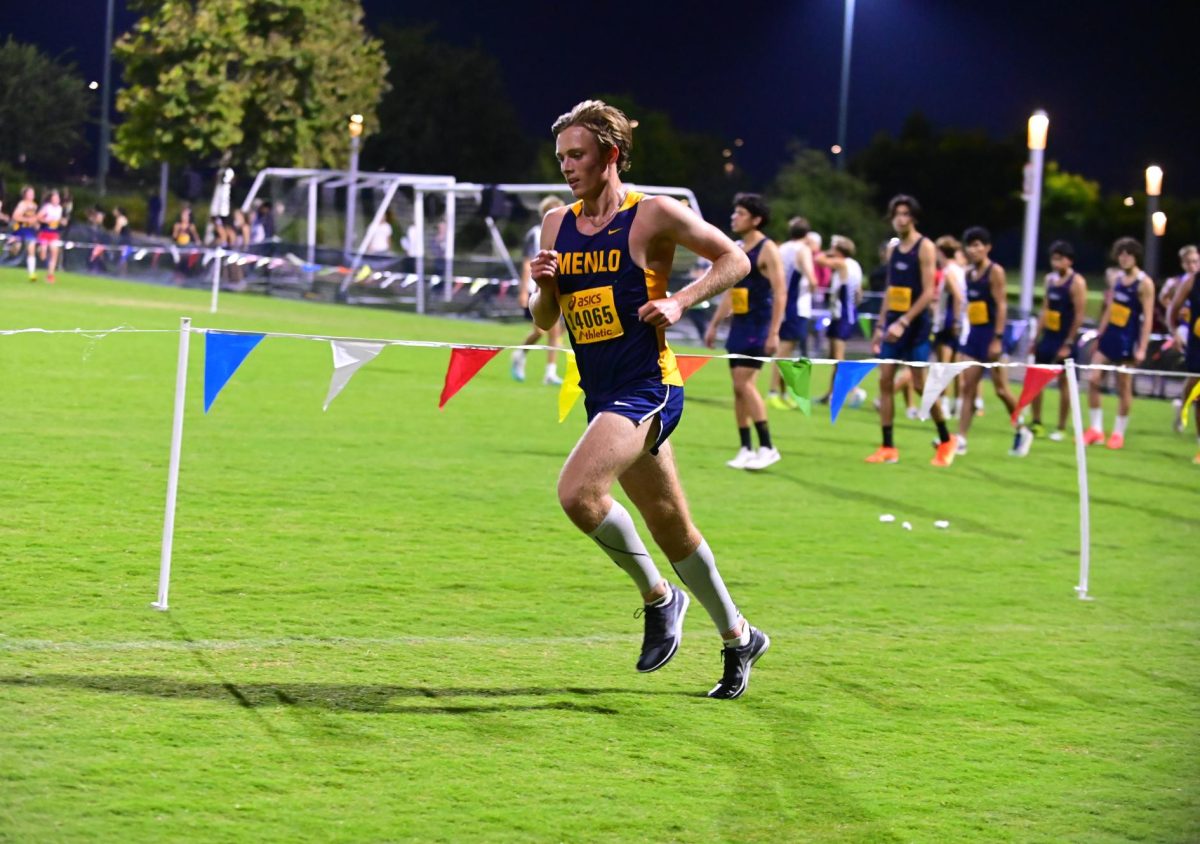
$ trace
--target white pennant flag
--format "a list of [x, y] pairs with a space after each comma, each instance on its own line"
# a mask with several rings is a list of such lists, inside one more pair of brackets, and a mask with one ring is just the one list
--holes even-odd
[[935, 363], [930, 365], [926, 379], [919, 412], [919, 418], [923, 421], [929, 419], [929, 413], [934, 403], [946, 388], [972, 362], [959, 362], [955, 363]]
[[360, 367], [374, 359], [384, 347], [383, 343], [330, 340], [334, 362], [334, 368], [328, 393], [322, 410], [327, 410], [331, 403], [342, 390]]

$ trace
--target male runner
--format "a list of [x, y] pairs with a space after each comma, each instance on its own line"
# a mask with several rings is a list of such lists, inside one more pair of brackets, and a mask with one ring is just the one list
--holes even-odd
[[[1183, 397], [1188, 397], [1200, 378], [1200, 285], [1196, 281], [1196, 272], [1191, 272], [1177, 287], [1168, 314], [1168, 324], [1174, 327], [1183, 328], [1187, 333], [1185, 367], [1190, 374], [1184, 386]], [[1200, 400], [1193, 405], [1197, 436], [1197, 453], [1192, 462], [1200, 466]], [[1177, 422], [1179, 413], [1175, 412]]]
[[[1097, 365], [1112, 364], [1139, 367], [1145, 359], [1150, 334], [1154, 297], [1154, 282], [1138, 265], [1142, 255], [1141, 243], [1131, 237], [1122, 237], [1113, 244], [1112, 255], [1120, 271], [1115, 275], [1097, 331], [1099, 336], [1091, 361]], [[1109, 449], [1122, 449], [1132, 403], [1132, 373], [1116, 372], [1119, 397], [1118, 410], [1113, 431], [1106, 444]], [[1084, 433], [1085, 446], [1105, 441], [1100, 389], [1104, 370], [1093, 370], [1089, 382], [1090, 427]]]
[[[524, 256], [518, 301], [528, 317], [532, 319], [528, 306], [529, 296], [536, 287], [530, 277], [530, 266], [532, 259], [540, 249], [541, 221], [551, 209], [560, 207], [565, 203], [556, 196], [551, 195], [543, 198], [538, 207], [539, 216], [537, 224], [530, 228], [526, 235]], [[548, 332], [544, 332], [534, 324], [521, 345], [533, 345], [544, 333], [548, 338], [551, 348], [547, 350], [547, 362], [542, 384], [554, 386], [562, 384], [562, 379], [557, 373], [557, 350], [560, 345], [562, 326], [561, 322], [556, 322]], [[511, 374], [514, 379], [521, 382], [525, 380], [526, 349], [514, 350], [511, 366]]]
[[36, 246], [39, 228], [38, 211], [34, 188], [30, 186], [23, 186], [21, 193], [21, 198], [13, 209], [12, 220], [14, 237], [23, 245], [26, 252], [26, 260], [29, 282], [37, 282], [36, 268], [37, 262]]
[[[683, 405], [682, 379], [664, 334], [692, 305], [725, 291], [750, 270], [748, 258], [732, 241], [674, 199], [641, 195], [624, 187], [619, 176], [629, 165], [633, 129], [622, 111], [594, 99], [580, 103], [553, 123], [559, 167], [577, 202], [550, 212], [542, 223], [541, 249], [531, 262], [531, 275], [538, 288], [529, 301], [535, 323], [545, 331], [564, 316], [576, 354], [589, 425], [564, 464], [558, 483], [558, 499], [571, 521], [592, 539], [635, 581], [645, 603], [645, 632], [638, 670], [653, 671], [668, 663], [678, 648], [689, 597], [660, 576], [627, 510], [609, 494], [618, 481], [644, 519], [651, 534], [681, 580], [706, 608], [724, 641], [722, 678], [707, 696], [734, 699], [746, 690], [752, 666], [769, 647], [769, 638], [742, 618], [717, 570], [713, 553], [692, 521], [677, 473], [668, 437], [678, 423]], [[665, 289], [677, 244], [713, 262], [707, 273], [668, 298]]]
[[[757, 388], [756, 379], [764, 363], [760, 358], [773, 356], [779, 348], [779, 333], [786, 303], [787, 291], [778, 247], [760, 231], [769, 222], [769, 208], [759, 195], [742, 193], [735, 197], [730, 226], [751, 264], [751, 271], [730, 290], [721, 301], [706, 331], [705, 342], [710, 348], [715, 344], [716, 332], [726, 317], [733, 314], [725, 348], [732, 354], [748, 356], [729, 359], [734, 395], [734, 411], [740, 439], [740, 450], [726, 465], [733, 469], [762, 470], [779, 461], [781, 457], [771, 440], [766, 406]], [[750, 423], [755, 427], [759, 442], [758, 451], [751, 449]]]
[[[921, 207], [915, 198], [903, 194], [892, 197], [887, 210], [899, 241], [890, 245], [887, 258], [888, 279], [881, 317], [877, 322], [872, 343], [873, 354], [884, 358], [915, 362], [927, 362], [930, 351], [931, 317], [929, 309], [935, 294], [934, 277], [936, 266], [936, 247], [915, 228]], [[893, 442], [893, 424], [896, 363], [885, 363], [880, 365], [880, 403], [879, 408], [883, 442], [878, 450], [865, 459], [871, 463], [895, 463], [899, 461], [899, 453]], [[946, 467], [953, 461], [954, 447], [940, 407], [936, 402], [930, 410], [937, 428], [940, 441], [932, 464]], [[924, 389], [925, 371], [918, 367], [909, 367], [916, 392], [920, 395]]]
[[[991, 236], [987, 229], [977, 226], [966, 230], [962, 238], [969, 264], [966, 277], [966, 307], [968, 330], [959, 350], [962, 359], [990, 363], [998, 361], [1002, 351], [1002, 340], [1007, 317], [1006, 277], [1003, 267], [989, 259], [992, 246]], [[963, 371], [962, 408], [959, 420], [956, 454], [967, 454], [967, 438], [975, 413], [975, 400], [985, 368], [972, 366]], [[1003, 402], [1010, 417], [1016, 411], [1017, 403], [1008, 387], [1006, 370], [1000, 367], [992, 369], [991, 375], [997, 397]], [[1032, 431], [1018, 423], [1009, 455], [1022, 457], [1027, 456], [1033, 439]]]
[[[808, 343], [812, 314], [812, 296], [815, 274], [812, 250], [807, 241], [810, 226], [804, 217], [793, 217], [788, 224], [788, 240], [778, 246], [787, 288], [787, 300], [783, 321], [780, 328], [780, 342], [777, 356], [783, 358], [808, 355]], [[768, 406], [781, 410], [795, 409], [796, 405], [786, 391], [778, 367], [772, 367], [771, 386], [767, 401]]]
[[[1074, 249], [1070, 243], [1059, 239], [1050, 245], [1049, 258], [1052, 270], [1045, 278], [1044, 304], [1039, 320], [1040, 335], [1035, 348], [1035, 364], [1060, 364], [1075, 355], [1075, 343], [1086, 313], [1086, 280], [1074, 270]], [[1060, 397], [1057, 429], [1048, 436], [1053, 441], [1063, 441], [1070, 404], [1066, 375], [1063, 371], [1058, 378]], [[1040, 391], [1032, 400], [1033, 433], [1040, 437], [1044, 431], [1041, 419], [1042, 397]]]

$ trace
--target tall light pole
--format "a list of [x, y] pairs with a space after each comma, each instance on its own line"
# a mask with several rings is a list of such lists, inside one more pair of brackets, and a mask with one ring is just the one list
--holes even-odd
[[835, 154], [838, 170], [844, 170], [846, 159], [846, 143], [847, 121], [853, 24], [855, 0], [844, 0], [844, 11], [843, 52], [842, 58], [837, 139]]
[[1049, 119], [1045, 111], [1038, 110], [1028, 118], [1027, 143], [1029, 151], [1024, 198], [1026, 202], [1021, 270], [1021, 287], [1019, 303], [1019, 315], [1022, 320], [1028, 320], [1032, 313], [1033, 294], [1041, 198], [1044, 155], [1047, 139]]
[[109, 148], [111, 131], [109, 113], [109, 105], [111, 97], [111, 54], [113, 38], [114, 0], [107, 0], [103, 72], [101, 90], [101, 112], [97, 185], [100, 196], [106, 195], [106, 183], [109, 166]]
[[1163, 169], [1156, 165], [1149, 165], [1145, 171], [1145, 187], [1147, 198], [1146, 206], [1145, 241], [1146, 270], [1152, 279], [1157, 279], [1159, 256], [1159, 238], [1165, 230], [1165, 215], [1162, 216], [1162, 227], [1161, 231], [1156, 230], [1155, 221], [1155, 216], [1162, 213], [1158, 211], [1163, 179]]
[[346, 226], [344, 247], [345, 259], [348, 263], [353, 253], [353, 244], [355, 232], [355, 224], [359, 149], [360, 139], [363, 129], [363, 115], [355, 113], [350, 116], [348, 127], [351, 142], [350, 151], [349, 178], [347, 192]]

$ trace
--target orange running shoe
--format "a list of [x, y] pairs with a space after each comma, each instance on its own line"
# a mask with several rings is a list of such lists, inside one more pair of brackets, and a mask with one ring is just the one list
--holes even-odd
[[1102, 430], [1094, 428], [1088, 428], [1083, 435], [1083, 441], [1085, 446], [1089, 446], [1105, 442], [1105, 436]]
[[898, 448], [882, 446], [879, 449], [865, 459], [865, 462], [872, 463], [887, 463], [891, 464], [898, 463], [899, 459]]
[[1196, 465], [1200, 465], [1200, 452], [1199, 450], [1193, 460], [1193, 464]]
[[956, 438], [952, 436], [950, 440], [937, 445], [935, 457], [931, 460], [931, 465], [938, 467], [948, 467], [952, 464], [956, 454], [957, 445]]
[[1124, 437], [1122, 434], [1114, 432], [1109, 438], [1106, 444], [1107, 449], [1118, 450], [1123, 448], [1124, 444]]

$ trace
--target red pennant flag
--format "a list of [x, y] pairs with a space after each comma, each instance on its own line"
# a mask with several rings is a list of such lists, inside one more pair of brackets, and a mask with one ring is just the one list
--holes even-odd
[[1012, 424], [1016, 424], [1019, 413], [1026, 406], [1052, 381], [1059, 375], [1059, 371], [1030, 365], [1026, 370], [1022, 390], [1016, 408], [1011, 417]]
[[709, 362], [712, 358], [705, 356], [683, 355], [676, 355], [676, 363], [682, 379], [685, 382], [697, 371]]
[[500, 348], [453, 348], [452, 350], [443, 390], [439, 402], [439, 410], [443, 409], [446, 403], [494, 357], [499, 353]]

